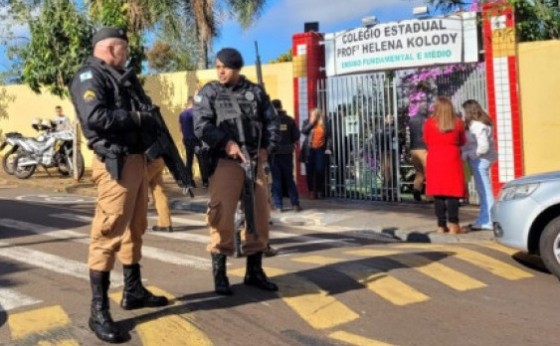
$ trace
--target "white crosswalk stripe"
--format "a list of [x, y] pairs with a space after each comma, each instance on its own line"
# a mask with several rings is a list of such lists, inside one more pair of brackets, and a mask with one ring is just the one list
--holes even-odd
[[[354, 245], [351, 239], [339, 239], [335, 240], [331, 239], [322, 239], [318, 237], [303, 235], [296, 235], [292, 233], [279, 231], [270, 231], [270, 239], [288, 239], [292, 241], [289, 243], [300, 243], [305, 245], [320, 244], [328, 244], [331, 246], [341, 247]], [[207, 235], [196, 234], [184, 232], [173, 232], [169, 233], [165, 232], [154, 232], [150, 235], [153, 235], [165, 238], [191, 242], [197, 243], [206, 244], [210, 241], [210, 237]], [[172, 216], [172, 224], [188, 225], [192, 226], [205, 227], [206, 223], [202, 221], [184, 217]], [[79, 221], [85, 221], [89, 223], [93, 220], [91, 216], [66, 213], [62, 213], [60, 214], [51, 214], [50, 217]], [[279, 248], [293, 246], [293, 244], [285, 244], [276, 246]], [[158, 218], [154, 215], [149, 218]]]
[[[59, 230], [55, 228], [27, 222], [10, 219], [0, 219], [0, 225], [3, 226], [26, 231], [51, 237], [85, 244], [89, 244], [89, 236], [83, 233], [71, 230]], [[144, 245], [143, 244], [142, 251], [144, 257], [153, 259], [168, 263], [197, 269], [206, 270], [212, 267], [209, 259], [162, 249]]]
[[[45, 269], [58, 273], [71, 276], [80, 279], [89, 280], [89, 269], [85, 263], [54, 255], [44, 252], [30, 249], [20, 246], [12, 245], [4, 242], [0, 242], [0, 257], [4, 257], [19, 262]], [[122, 285], [122, 280], [115, 280], [111, 279], [111, 283], [112, 287], [118, 287]], [[115, 274], [114, 277], [119, 277], [123, 274]]]
[[8, 311], [17, 308], [37, 304], [43, 301], [25, 295], [18, 292], [14, 290], [6, 288], [0, 288], [0, 311]]

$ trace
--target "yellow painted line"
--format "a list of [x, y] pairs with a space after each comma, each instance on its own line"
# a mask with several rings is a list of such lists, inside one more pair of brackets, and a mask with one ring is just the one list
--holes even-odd
[[37, 344], [37, 346], [80, 346], [79, 342], [76, 342], [78, 341], [67, 339], [69, 340], [49, 341], [39, 341]]
[[428, 296], [399, 280], [389, 275], [385, 272], [382, 272], [363, 265], [353, 265], [343, 272], [350, 276], [365, 286], [371, 291], [377, 294], [383, 298], [396, 305], [402, 306], [415, 303], [426, 301], [430, 299]]
[[[167, 315], [163, 314], [152, 319], [143, 319], [140, 316], [137, 321], [136, 329], [144, 346], [174, 345], [195, 346], [213, 345], [204, 332], [184, 317], [176, 315]], [[166, 296], [173, 305], [181, 305], [173, 295], [163, 290], [150, 285], [147, 289], [154, 294]], [[114, 301], [120, 303], [122, 292], [114, 292], [109, 295]]]
[[[472, 250], [466, 249], [459, 246], [439, 245], [430, 245], [427, 249], [432, 250], [444, 251], [453, 253], [453, 257], [455, 257], [485, 270], [497, 276], [510, 280], [516, 280], [534, 277], [531, 273], [517, 268], [517, 267], [495, 259], [491, 257]], [[420, 247], [413, 244], [405, 244], [398, 246], [404, 248], [417, 248]]]
[[485, 242], [481, 243], [478, 243], [475, 245], [487, 248], [501, 252], [511, 256], [519, 252], [519, 250], [507, 247], [503, 245], [493, 242]]
[[454, 270], [440, 263], [431, 260], [422, 256], [416, 255], [403, 254], [402, 256], [397, 256], [391, 257], [391, 259], [415, 270], [458, 291], [465, 291], [480, 288], [488, 286], [487, 285], [469, 276]]
[[44, 308], [12, 314], [9, 315], [8, 322], [11, 333], [11, 337], [15, 340], [23, 339], [30, 335], [37, 333], [43, 333], [55, 329], [70, 325], [71, 321], [60, 305]]
[[348, 254], [355, 256], [368, 257], [381, 257], [394, 255], [403, 252], [399, 250], [389, 250], [367, 249], [358, 249], [360, 250], [356, 250], [346, 251], [343, 253]]
[[392, 346], [392, 344], [387, 343], [367, 338], [357, 335], [342, 331], [338, 331], [330, 334], [329, 333], [329, 337], [346, 343], [351, 345], [364, 346]]
[[[362, 264], [352, 264], [340, 269], [339, 271], [351, 277], [365, 286], [372, 291], [394, 304], [401, 306], [426, 301], [429, 297], [408, 285], [384, 272], [382, 272]], [[330, 264], [343, 263], [346, 259], [335, 258], [331, 258], [323, 256], [306, 256], [292, 259], [293, 261], [316, 264]], [[394, 255], [399, 253], [398, 251], [372, 250], [361, 250], [355, 251], [344, 252], [352, 255], [357, 253], [361, 256], [373, 257], [380, 256]]]
[[297, 262], [303, 263], [307, 263], [321, 265], [330, 265], [340, 263], [341, 263], [348, 260], [346, 259], [341, 258], [329, 257], [316, 255], [314, 256], [305, 256], [292, 258], [291, 260]]
[[[278, 293], [282, 300], [296, 312], [299, 316], [316, 329], [323, 329], [332, 328], [352, 321], [360, 317], [359, 315], [315, 284], [303, 277], [293, 274], [288, 274], [279, 269], [267, 268], [263, 268], [269, 277], [275, 277], [274, 281], [279, 287]], [[230, 275], [239, 276], [243, 276], [245, 272], [244, 268], [227, 271]]]

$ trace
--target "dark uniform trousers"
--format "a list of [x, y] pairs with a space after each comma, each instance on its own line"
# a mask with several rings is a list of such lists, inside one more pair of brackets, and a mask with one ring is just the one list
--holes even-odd
[[[234, 254], [234, 217], [236, 208], [241, 195], [243, 193], [244, 171], [238, 162], [226, 159], [220, 159], [214, 173], [210, 178], [209, 190], [210, 198], [208, 203], [207, 222], [210, 227], [210, 243], [207, 248], [209, 252], [222, 254], [230, 256]], [[269, 221], [270, 211], [268, 201], [267, 182], [264, 167], [265, 160], [261, 159], [266, 155], [261, 155], [258, 162], [257, 175], [257, 181], [255, 187], [255, 223], [259, 239], [243, 231], [245, 241], [242, 248], [243, 253], [249, 255], [266, 250], [269, 239]]]
[[126, 157], [123, 167], [121, 179], [117, 181], [112, 179], [104, 164], [95, 156], [92, 166], [92, 180], [96, 184], [98, 191], [97, 205], [91, 231], [91, 242], [89, 248], [88, 266], [91, 270], [102, 271], [109, 271], [113, 269], [116, 255], [124, 266], [138, 263], [141, 258], [142, 237], [147, 227], [147, 199], [146, 160], [144, 154], [133, 154]]

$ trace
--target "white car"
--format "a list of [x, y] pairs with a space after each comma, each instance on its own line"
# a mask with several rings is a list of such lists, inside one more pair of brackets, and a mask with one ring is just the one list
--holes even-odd
[[502, 187], [497, 201], [491, 209], [494, 232], [497, 241], [507, 246], [532, 254], [539, 255], [547, 269], [560, 280], [560, 171], [523, 177], [509, 182]]

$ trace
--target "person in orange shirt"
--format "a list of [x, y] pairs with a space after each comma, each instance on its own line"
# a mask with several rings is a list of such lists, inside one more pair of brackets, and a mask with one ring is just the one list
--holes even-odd
[[313, 108], [310, 113], [309, 119], [305, 121], [301, 132], [308, 137], [306, 140], [308, 146], [304, 161], [306, 166], [306, 170], [307, 184], [311, 199], [322, 199], [325, 188], [325, 171], [326, 155], [330, 155], [330, 150], [328, 149], [330, 137], [330, 132], [327, 123], [325, 114], [320, 108]]

